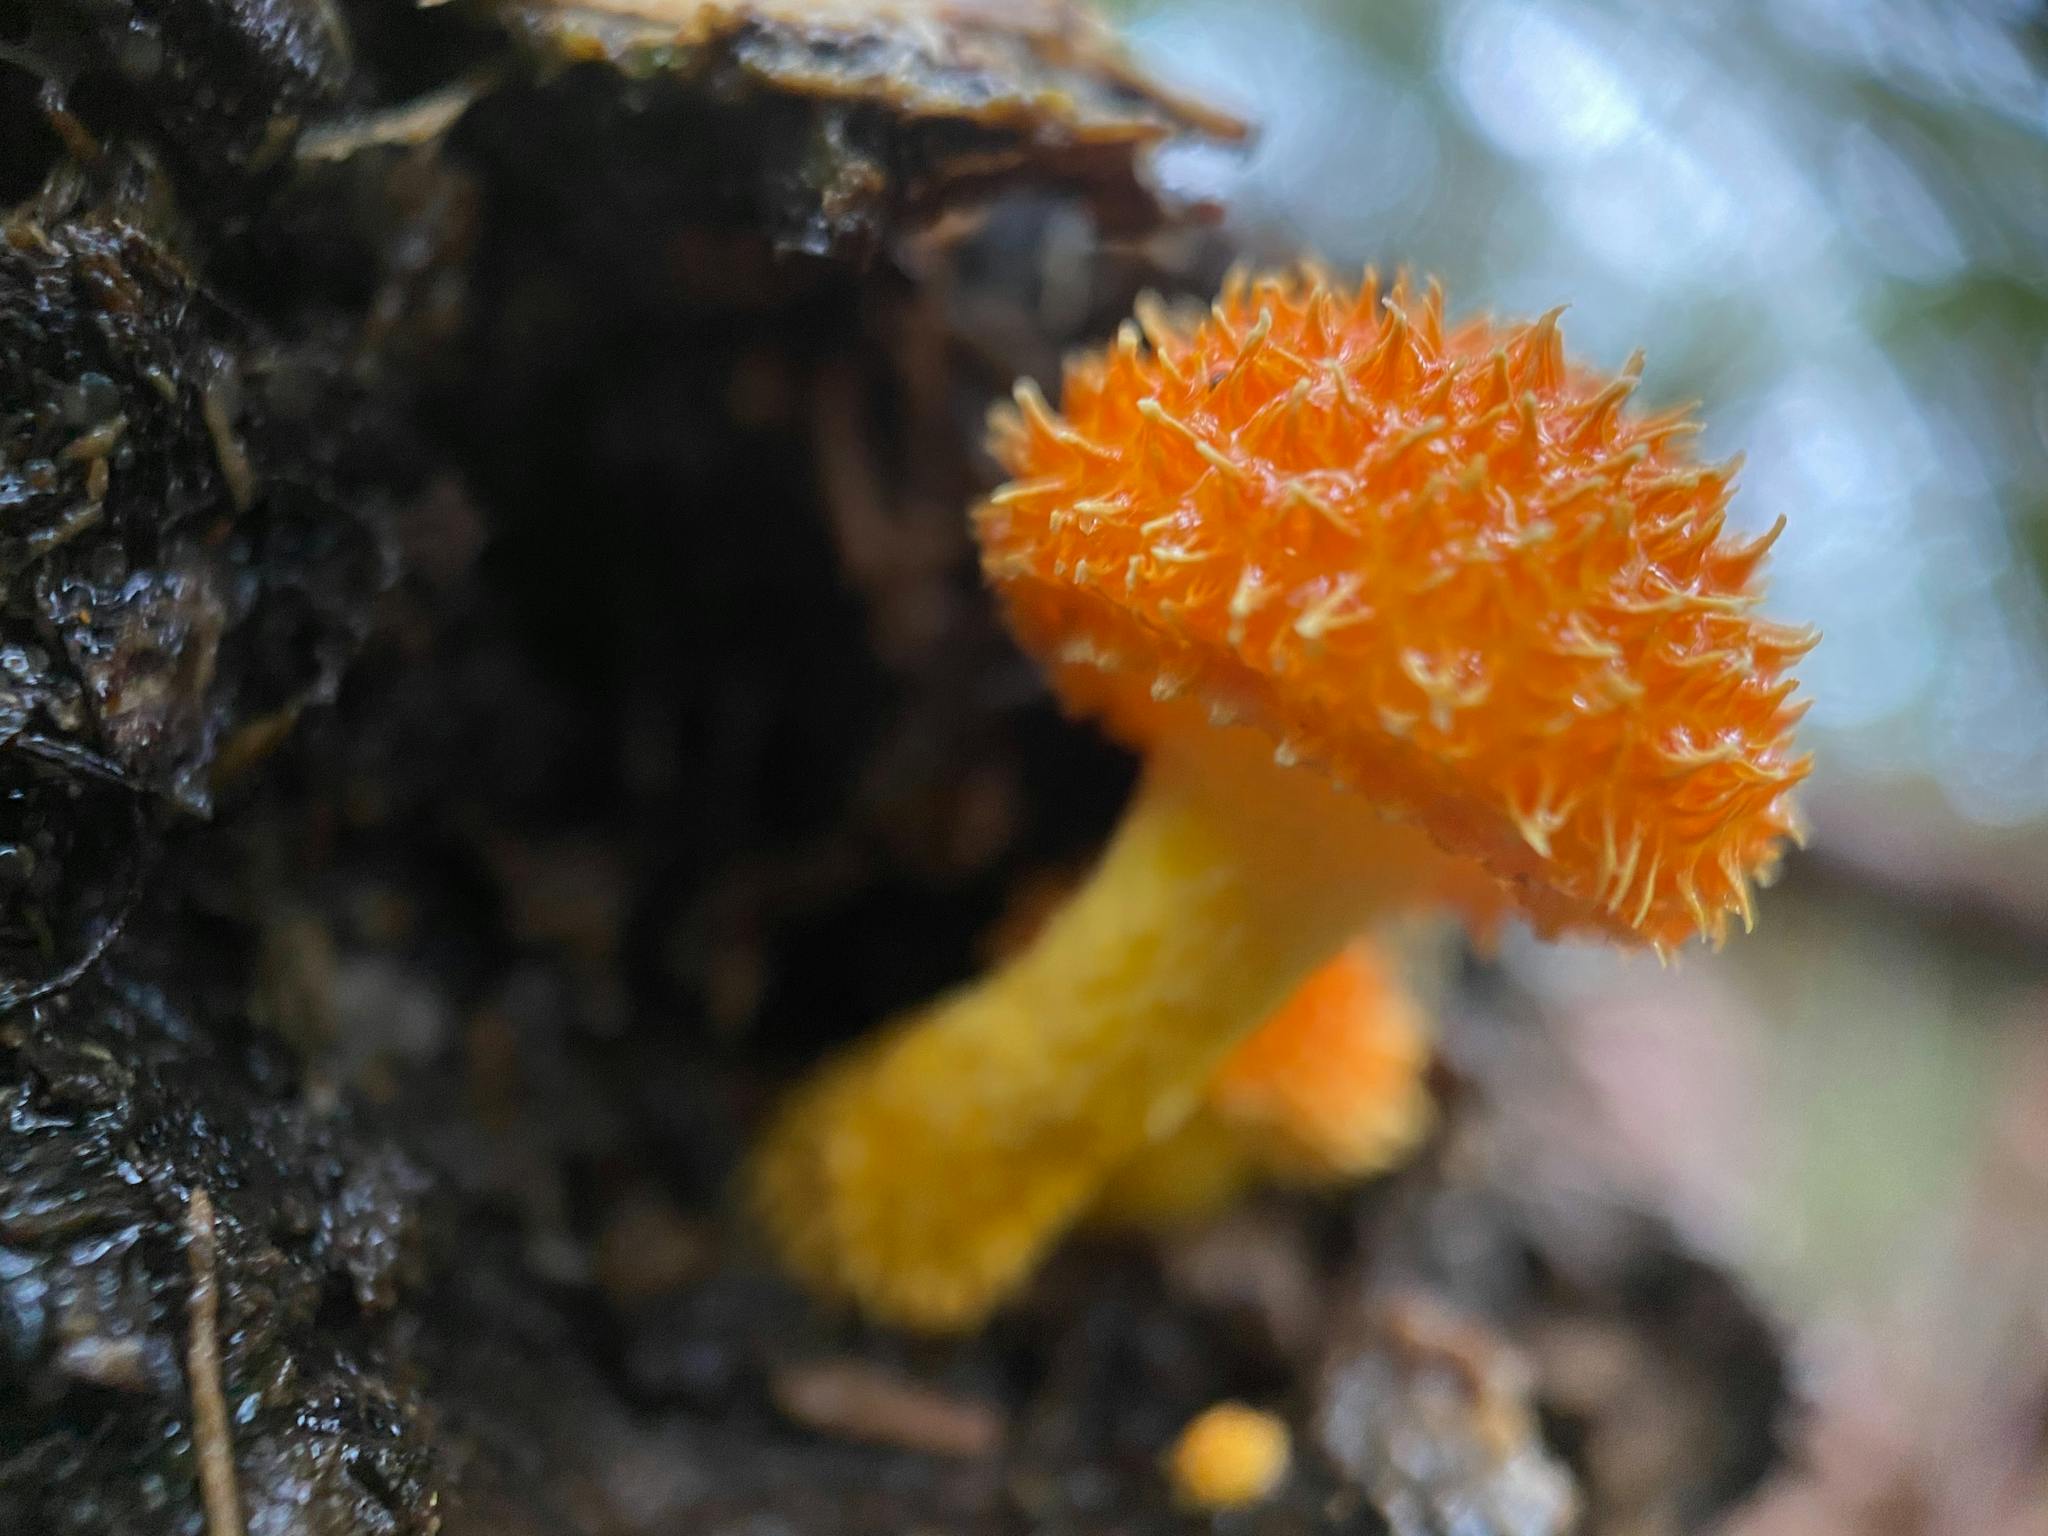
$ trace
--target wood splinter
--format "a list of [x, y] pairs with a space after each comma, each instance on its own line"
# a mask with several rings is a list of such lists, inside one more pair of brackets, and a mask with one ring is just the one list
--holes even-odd
[[188, 1260], [191, 1272], [187, 1366], [192, 1409], [192, 1432], [207, 1536], [246, 1536], [238, 1492], [228, 1411], [223, 1385], [219, 1337], [216, 1222], [212, 1201], [204, 1188], [194, 1188], [189, 1197], [186, 1215]]

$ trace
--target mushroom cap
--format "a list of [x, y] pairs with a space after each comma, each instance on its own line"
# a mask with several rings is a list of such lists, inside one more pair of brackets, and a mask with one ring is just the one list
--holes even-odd
[[1286, 1477], [1292, 1457], [1292, 1438], [1284, 1419], [1233, 1400], [1209, 1406], [1183, 1429], [1166, 1457], [1167, 1470], [1178, 1501], [1191, 1510], [1219, 1511], [1245, 1508], [1270, 1496]]
[[1058, 416], [1028, 382], [992, 420], [992, 448], [1012, 478], [975, 512], [985, 566], [1021, 642], [1047, 664], [1065, 701], [1143, 747], [1200, 715], [1262, 731], [1280, 765], [1312, 765], [1504, 880], [1541, 929], [1588, 929], [1666, 949], [1699, 930], [1719, 941], [1731, 911], [1751, 920], [1750, 881], [1769, 876], [1798, 821], [1788, 792], [1810, 767], [1790, 740], [1800, 714], [1788, 668], [1817, 637], [1758, 617], [1759, 566], [1778, 529], [1744, 542], [1723, 531], [1735, 465], [1696, 462], [1686, 410], [1644, 416], [1628, 408], [1641, 358], [1610, 379], [1566, 361], [1554, 311], [1531, 324], [1445, 323], [1436, 285], [1415, 302], [1401, 283], [1382, 301], [1372, 274], [1354, 290], [1307, 271], [1253, 280], [1234, 275], [1206, 318], [1178, 317], [1146, 304], [1109, 349], [1069, 360]]

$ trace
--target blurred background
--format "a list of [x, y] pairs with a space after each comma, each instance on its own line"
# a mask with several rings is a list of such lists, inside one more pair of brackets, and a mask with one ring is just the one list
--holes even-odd
[[1810, 1435], [1811, 1480], [1751, 1516], [1755, 1529], [1879, 1529], [1868, 1510], [1829, 1509], [1830, 1464], [1893, 1456], [1934, 1512], [1922, 1528], [2048, 1530], [2048, 952], [2048, 20], [2022, 0], [1461, 0], [1126, 0], [1121, 18], [1147, 67], [1261, 125], [1251, 150], [1175, 149], [1162, 168], [1173, 189], [1224, 203], [1241, 242], [1279, 258], [1305, 245], [1334, 260], [1410, 266], [1442, 277], [1452, 306], [1530, 315], [1563, 301], [1572, 350], [1610, 368], [1644, 345], [1650, 401], [1703, 400], [1709, 455], [1747, 454], [1736, 519], [1759, 530], [1784, 512], [1770, 605], [1826, 635], [1803, 669], [1819, 766], [1807, 797], [1815, 842], [1766, 901], [1758, 935], [1668, 971], [1587, 952], [1511, 943], [1508, 966], [1537, 992], [1670, 1210], [1800, 1328], [1808, 1388], [1825, 1406]]

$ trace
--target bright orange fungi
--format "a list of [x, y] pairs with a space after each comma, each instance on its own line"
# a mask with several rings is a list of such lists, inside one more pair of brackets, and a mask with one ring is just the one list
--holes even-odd
[[1429, 1029], [1421, 1009], [1378, 946], [1361, 940], [1321, 967], [1228, 1056], [1207, 1090], [1207, 1107], [1259, 1147], [1269, 1170], [1312, 1179], [1359, 1176], [1379, 1170], [1407, 1151], [1426, 1129], [1432, 1105], [1423, 1078], [1430, 1055]]
[[985, 565], [1022, 640], [1048, 663], [1069, 703], [1138, 738], [1159, 718], [1147, 701], [1183, 695], [1270, 735], [1279, 762], [1307, 761], [1515, 885], [1519, 902], [1544, 929], [1592, 929], [1667, 949], [1699, 930], [1719, 942], [1731, 911], [1751, 921], [1751, 880], [1768, 877], [1797, 822], [1788, 791], [1809, 769], [1790, 739], [1801, 713], [1789, 668], [1817, 637], [1757, 617], [1760, 565], [1778, 530], [1741, 542], [1723, 530], [1735, 465], [1696, 462], [1688, 411], [1643, 416], [1629, 408], [1641, 357], [1610, 379], [1566, 361], [1554, 311], [1531, 324], [1444, 323], [1440, 291], [1345, 289], [1307, 272], [1230, 281], [1206, 318], [1172, 316], [1154, 304], [1105, 351], [1069, 362], [1057, 416], [1028, 384], [994, 423], [993, 446], [1013, 480], [977, 511]]

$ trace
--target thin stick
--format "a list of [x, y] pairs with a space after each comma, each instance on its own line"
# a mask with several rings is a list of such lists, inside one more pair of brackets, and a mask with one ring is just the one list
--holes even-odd
[[219, 1339], [216, 1224], [212, 1201], [204, 1188], [195, 1188], [189, 1197], [187, 1213], [188, 1255], [192, 1277], [187, 1362], [199, 1483], [209, 1536], [246, 1536], [237, 1488], [227, 1405], [223, 1388]]

